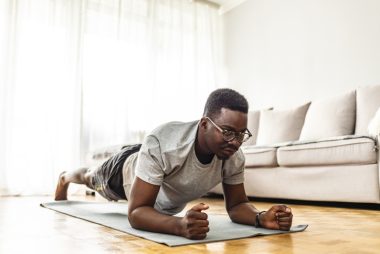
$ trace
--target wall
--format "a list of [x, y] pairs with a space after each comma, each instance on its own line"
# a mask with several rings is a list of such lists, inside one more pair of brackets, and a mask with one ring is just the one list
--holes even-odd
[[375, 0], [248, 0], [242, 4], [223, 15], [225, 44], [225, 51], [226, 85], [238, 90], [244, 94], [250, 102], [251, 108], [260, 108], [270, 106], [285, 108], [318, 98], [324, 98], [350, 90], [360, 86], [380, 84], [380, 1]]

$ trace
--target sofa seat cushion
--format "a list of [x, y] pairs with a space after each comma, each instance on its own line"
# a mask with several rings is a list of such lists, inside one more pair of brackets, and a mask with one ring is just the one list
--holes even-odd
[[371, 138], [362, 136], [356, 136], [350, 135], [322, 140], [307, 142], [295, 142], [286, 146], [278, 148], [277, 153], [277, 161], [280, 166], [315, 166], [338, 165], [350, 165], [373, 164], [377, 164], [377, 156], [375, 140]]
[[263, 146], [246, 146], [241, 148], [245, 156], [245, 167], [269, 167], [278, 166], [276, 156], [277, 147]]

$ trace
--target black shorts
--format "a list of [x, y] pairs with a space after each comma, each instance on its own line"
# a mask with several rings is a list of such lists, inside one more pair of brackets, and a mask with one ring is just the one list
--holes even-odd
[[116, 201], [122, 199], [127, 199], [125, 193], [123, 185], [123, 167], [124, 163], [129, 156], [139, 151], [141, 147], [141, 144], [134, 145], [129, 145], [122, 147], [121, 151], [114, 155], [100, 166], [93, 172], [91, 181], [93, 189], [106, 199], [112, 201]]

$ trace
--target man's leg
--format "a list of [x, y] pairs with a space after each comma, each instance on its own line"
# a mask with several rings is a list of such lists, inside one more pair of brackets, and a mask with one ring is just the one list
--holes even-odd
[[59, 177], [56, 189], [55, 196], [55, 200], [67, 200], [67, 194], [68, 188], [70, 183], [83, 184], [92, 189], [92, 185], [91, 182], [92, 176], [91, 171], [87, 168], [79, 168], [79, 169], [69, 172], [62, 172]]

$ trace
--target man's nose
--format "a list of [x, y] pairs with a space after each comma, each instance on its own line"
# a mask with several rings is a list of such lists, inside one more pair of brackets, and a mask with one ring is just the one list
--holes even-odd
[[239, 142], [237, 138], [235, 137], [234, 139], [228, 142], [229, 144], [234, 146], [236, 149], [237, 151], [239, 148], [242, 144], [242, 142]]

